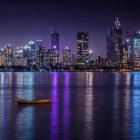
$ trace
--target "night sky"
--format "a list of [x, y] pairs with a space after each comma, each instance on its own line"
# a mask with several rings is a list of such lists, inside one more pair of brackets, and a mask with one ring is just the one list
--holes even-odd
[[64, 47], [69, 46], [73, 52], [76, 50], [76, 34], [80, 31], [89, 32], [89, 36], [90, 42], [89, 47], [94, 50], [94, 57], [101, 52], [104, 57], [105, 53], [106, 43], [105, 38], [107, 29], [114, 25], [114, 21], [116, 17], [119, 17], [122, 26], [124, 30], [124, 32], [128, 30], [130, 31], [134, 30], [140, 30], [140, 7], [138, 1], [134, 0], [130, 2], [123, 0], [116, 0], [118, 1], [110, 0], [104, 0], [100, 1], [92, 0], [0, 0], [0, 45], [1, 49], [4, 45], [11, 43], [14, 47], [21, 45], [23, 45], [32, 40], [42, 39], [45, 47], [50, 48], [50, 27], [53, 27], [56, 31], [60, 33], [60, 49], [62, 50]]

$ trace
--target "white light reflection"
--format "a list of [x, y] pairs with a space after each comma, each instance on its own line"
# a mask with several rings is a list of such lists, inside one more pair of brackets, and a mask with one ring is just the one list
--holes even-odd
[[115, 85], [118, 86], [120, 82], [120, 73], [116, 72], [114, 72], [115, 78]]
[[[85, 91], [86, 89], [85, 100], [85, 133], [89, 134], [87, 135], [86, 136], [90, 135], [88, 136], [90, 136], [89, 138], [90, 140], [90, 137], [94, 137], [92, 136], [93, 134], [93, 108], [94, 110], [93, 105], [93, 87], [91, 87], [93, 84], [93, 73], [86, 73], [86, 87]], [[87, 137], [84, 139], [88, 139]]]
[[3, 87], [4, 87], [4, 82], [5, 84], [4, 79], [5, 81], [4, 77], [4, 73], [2, 73], [4, 72], [0, 73], [0, 83], [1, 85], [0, 86]]
[[23, 84], [24, 82], [22, 90], [22, 96], [23, 96], [28, 99], [34, 99], [34, 88], [33, 87], [35, 78], [34, 80], [34, 73], [30, 72], [29, 72], [25, 74], [23, 72], [23, 78], [22, 76], [23, 80]]
[[86, 86], [93, 86], [93, 73], [91, 72], [86, 72], [85, 74]]

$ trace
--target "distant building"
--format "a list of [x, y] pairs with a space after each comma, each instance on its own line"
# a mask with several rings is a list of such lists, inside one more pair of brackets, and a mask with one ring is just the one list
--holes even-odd
[[17, 66], [24, 66], [24, 62], [23, 51], [23, 47], [17, 47], [17, 49], [14, 54], [14, 65]]
[[118, 18], [116, 18], [115, 22], [115, 26], [108, 30], [106, 38], [107, 40], [107, 58], [110, 63], [110, 65], [115, 66], [120, 66], [121, 58], [120, 59], [121, 55], [120, 52], [121, 54], [122, 40], [122, 35], [123, 33], [120, 22]]
[[52, 59], [52, 65], [54, 66], [58, 64], [60, 60], [59, 61], [60, 57], [59, 59], [60, 55], [59, 48], [59, 33], [55, 32], [54, 31], [51, 35], [51, 45]]
[[65, 47], [67, 48], [63, 49], [63, 64], [66, 65], [71, 65], [71, 49], [69, 47]]
[[75, 54], [71, 54], [71, 58], [72, 62], [71, 61], [72, 65], [76, 65], [77, 60], [77, 56]]
[[48, 68], [49, 67], [53, 66], [53, 52], [49, 49], [50, 50], [46, 51], [45, 56], [45, 64]]
[[11, 45], [9, 45], [5, 47], [5, 51], [6, 61], [6, 66], [13, 66], [14, 65], [14, 61], [13, 48]]
[[89, 34], [86, 32], [78, 32], [77, 35], [77, 64], [83, 64], [81, 65], [88, 63], [89, 59]]
[[95, 60], [95, 66], [97, 66], [99, 68], [105, 66], [107, 66], [107, 59], [103, 59], [101, 56], [97, 56], [99, 57]]

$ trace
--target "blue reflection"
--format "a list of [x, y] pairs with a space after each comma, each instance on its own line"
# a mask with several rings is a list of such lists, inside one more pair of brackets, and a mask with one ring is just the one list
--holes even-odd
[[34, 95], [35, 97], [34, 92], [34, 86], [33, 88], [35, 80], [34, 75], [34, 73], [30, 72], [27, 73], [17, 73], [17, 77], [19, 84], [20, 82], [19, 87], [21, 88], [17, 88], [16, 92], [18, 97], [24, 98], [27, 99], [34, 99]]
[[131, 138], [137, 140], [135, 139], [140, 139], [140, 90], [139, 86], [140, 84], [140, 80], [139, 76], [140, 78], [140, 73], [133, 73], [133, 78], [132, 76], [133, 80], [131, 81], [133, 81], [132, 85], [134, 86], [132, 87], [135, 87], [132, 92], [132, 99], [131, 103], [132, 101], [131, 106], [132, 104], [131, 109], [131, 116], [132, 114], [131, 119]]

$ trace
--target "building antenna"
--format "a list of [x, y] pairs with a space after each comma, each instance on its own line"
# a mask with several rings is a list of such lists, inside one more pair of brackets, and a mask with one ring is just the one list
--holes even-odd
[[51, 25], [49, 29], [49, 30], [51, 34], [55, 32], [55, 27], [54, 27]]
[[116, 28], [119, 29], [121, 25], [118, 17], [116, 17], [115, 24]]

